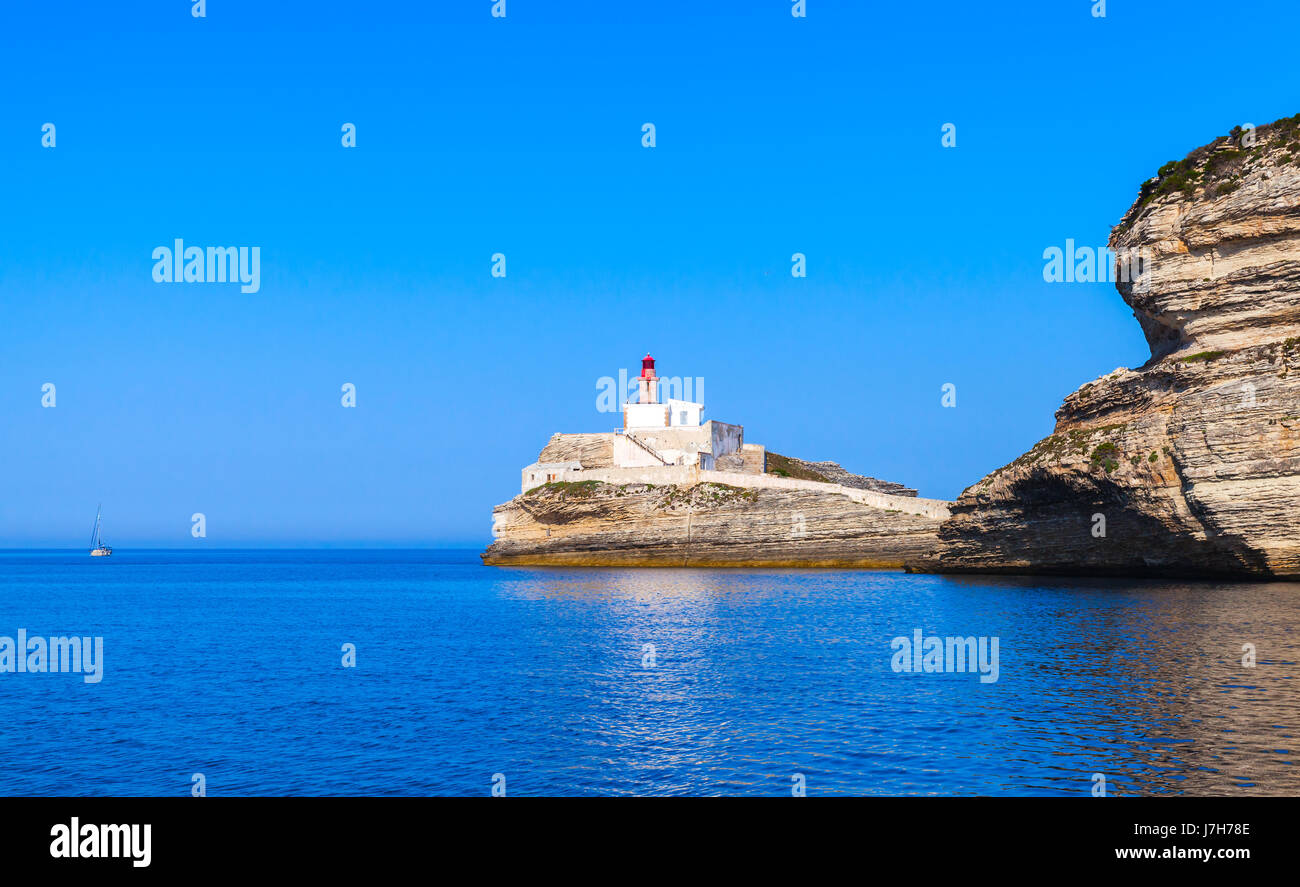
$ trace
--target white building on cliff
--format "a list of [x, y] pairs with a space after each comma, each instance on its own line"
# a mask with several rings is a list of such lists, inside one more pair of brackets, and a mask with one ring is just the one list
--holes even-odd
[[703, 419], [704, 404], [676, 399], [660, 402], [660, 378], [656, 375], [654, 358], [647, 354], [642, 363], [637, 400], [622, 404], [623, 428], [611, 433], [554, 434], [537, 461], [522, 470], [522, 492], [558, 480], [578, 480], [585, 469], [641, 469], [640, 475], [653, 479], [656, 469], [694, 468], [763, 474], [766, 455], [763, 447], [743, 443], [743, 426]]

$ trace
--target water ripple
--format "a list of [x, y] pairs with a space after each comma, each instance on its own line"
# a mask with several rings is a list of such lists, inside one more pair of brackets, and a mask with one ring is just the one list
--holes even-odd
[[[828, 571], [488, 569], [463, 552], [126, 552], [101, 565], [78, 555], [0, 553], [0, 635], [103, 635], [106, 673], [100, 685], [62, 674], [0, 674], [0, 794], [188, 794], [192, 773], [205, 773], [209, 794], [487, 794], [498, 772], [513, 795], [787, 794], [800, 773], [810, 794], [1088, 794], [1100, 772], [1111, 794], [1292, 795], [1300, 793], [1294, 755], [1300, 710], [1295, 688], [1300, 645], [1296, 585], [961, 578]], [[925, 635], [998, 637], [1000, 677], [987, 685], [971, 673], [894, 673], [890, 641], [920, 628]], [[340, 667], [343, 643], [357, 645], [357, 669]], [[1241, 665], [1246, 642], [1258, 651], [1255, 669]]]

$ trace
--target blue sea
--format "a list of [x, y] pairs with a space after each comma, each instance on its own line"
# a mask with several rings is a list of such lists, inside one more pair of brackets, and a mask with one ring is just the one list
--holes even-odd
[[[1108, 795], [1296, 795], [1300, 710], [1300, 585], [923, 576], [889, 572], [488, 568], [470, 551], [119, 551], [106, 560], [80, 552], [0, 552], [0, 635], [103, 637], [102, 679], [96, 684], [70, 673], [0, 673], [0, 795], [189, 795], [200, 772], [208, 795], [490, 795], [495, 784], [508, 795], [903, 795], [1088, 795], [1103, 782]], [[924, 635], [998, 639], [997, 680], [982, 681], [979, 671], [900, 672], [895, 639]], [[345, 644], [355, 647], [355, 667], [344, 667]], [[1254, 667], [1243, 666], [1243, 645], [1253, 645]]]

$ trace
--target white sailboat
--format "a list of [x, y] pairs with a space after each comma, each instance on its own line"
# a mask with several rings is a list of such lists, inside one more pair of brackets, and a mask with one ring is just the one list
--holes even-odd
[[101, 522], [102, 504], [97, 510], [97, 515], [92, 534], [90, 555], [93, 557], [102, 557], [111, 556], [112, 552], [112, 548], [106, 545], [103, 541], [101, 535]]

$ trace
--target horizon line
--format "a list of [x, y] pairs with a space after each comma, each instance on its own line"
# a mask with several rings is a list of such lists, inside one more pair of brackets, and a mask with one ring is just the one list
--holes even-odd
[[[361, 547], [353, 546], [263, 546], [222, 546], [180, 547], [150, 546], [130, 548], [113, 547], [113, 552], [164, 551], [353, 551], [479, 551], [479, 546], [447, 545], [429, 546], [373, 545]], [[29, 551], [72, 552], [88, 551], [85, 547], [67, 548], [29, 546], [25, 547], [0, 547], [0, 553]]]

